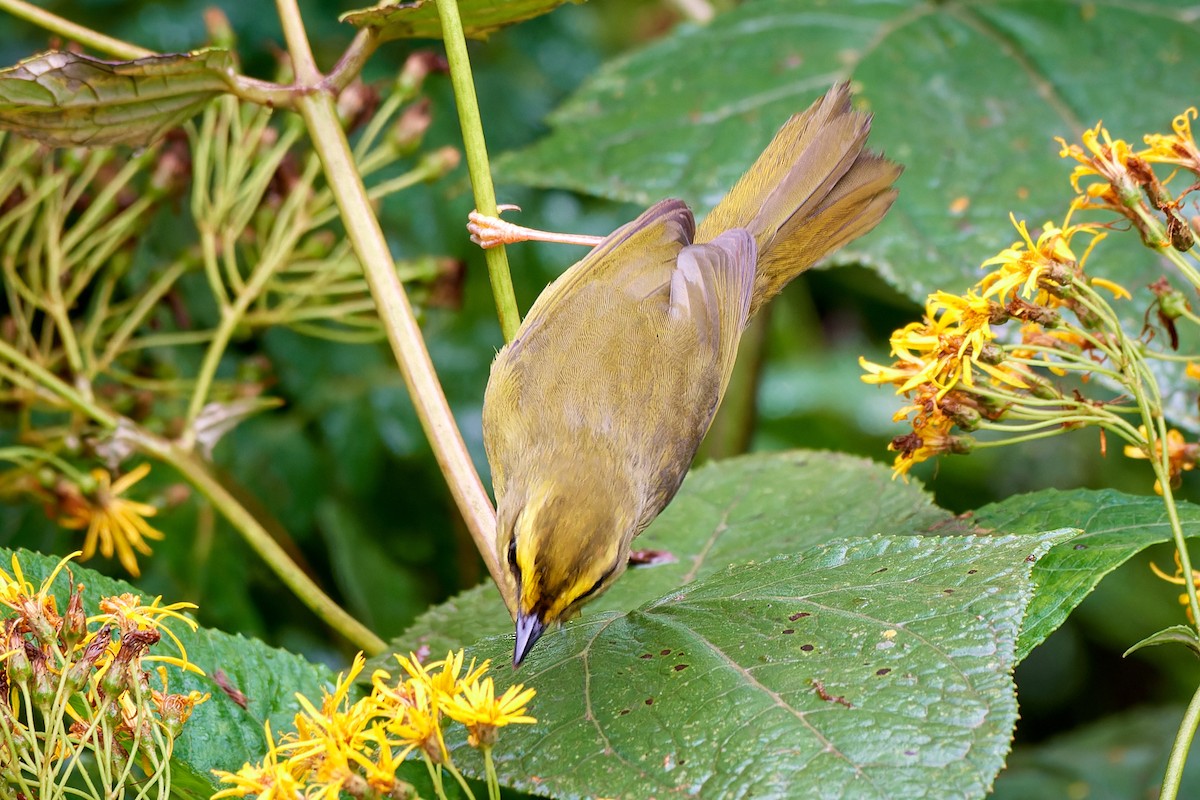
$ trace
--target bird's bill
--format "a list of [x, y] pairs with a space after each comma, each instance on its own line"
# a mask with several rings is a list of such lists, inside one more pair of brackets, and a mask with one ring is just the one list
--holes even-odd
[[513, 663], [514, 667], [520, 666], [524, 659], [545, 631], [547, 626], [541, 620], [537, 614], [527, 614], [522, 612], [518, 616], [516, 623], [516, 636]]

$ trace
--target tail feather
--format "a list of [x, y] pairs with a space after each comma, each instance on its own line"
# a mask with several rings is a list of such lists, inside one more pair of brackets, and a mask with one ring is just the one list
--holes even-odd
[[752, 167], [699, 226], [696, 241], [707, 242], [729, 229], [744, 228], [755, 237], [759, 253], [751, 315], [801, 272], [832, 251], [873, 228], [881, 220], [896, 196], [892, 185], [902, 168], [881, 156], [864, 149], [871, 119], [869, 114], [852, 111], [848, 84], [836, 85], [808, 109], [788, 120]]

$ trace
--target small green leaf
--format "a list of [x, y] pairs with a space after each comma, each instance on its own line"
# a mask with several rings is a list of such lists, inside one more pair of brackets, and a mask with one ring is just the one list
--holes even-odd
[[[1184, 709], [1180, 706], [1144, 709], [1112, 716], [1035, 746], [1017, 747], [1008, 760], [1008, 768], [997, 778], [993, 800], [1063, 800], [1067, 798], [1085, 798], [1089, 800], [1123, 800], [1158, 797], [1164, 770]], [[1183, 776], [1178, 798], [1200, 798], [1200, 772], [1193, 758]]]
[[[294, 696], [298, 691], [310, 698], [320, 698], [321, 688], [332, 684], [331, 671], [292, 654], [244, 637], [202, 628], [193, 632], [181, 623], [166, 623], [183, 643], [189, 661], [204, 670], [203, 676], [170, 669], [170, 692], [185, 694], [192, 690], [211, 694], [209, 701], [199, 704], [175, 744], [171, 772], [176, 796], [207, 799], [215, 789], [214, 769], [236, 771], [243, 763], [259, 760], [265, 752], [264, 723], [269, 720], [273, 732], [291, 729], [298, 706]], [[77, 565], [70, 566], [76, 582], [84, 584], [83, 599], [86, 612], [96, 614], [100, 598], [127, 593], [141, 595], [146, 603], [153, 599], [134, 586], [104, 576]], [[20, 550], [17, 556], [27, 579], [38, 586], [58, 563], [60, 559]], [[54, 587], [60, 608], [65, 608], [69, 587], [65, 572], [58, 577]], [[7, 571], [13, 551], [0, 548], [0, 565]], [[174, 654], [165, 639], [150, 652]], [[225, 689], [236, 690], [245, 701], [245, 709]]]
[[1123, 654], [1124, 658], [1136, 651], [1145, 647], [1166, 644], [1181, 644], [1192, 650], [1194, 654], [1200, 657], [1200, 638], [1192, 627], [1181, 625], [1175, 625], [1157, 632], [1143, 639], [1126, 650]]
[[[1001, 502], [983, 507], [974, 514], [974, 522], [983, 529], [993, 529], [1005, 533], [1028, 533], [1070, 526], [1082, 529], [1084, 534], [1052, 549], [1033, 571], [1038, 588], [1025, 620], [1018, 649], [1018, 660], [1023, 660], [1030, 651], [1061, 625], [1071, 611], [1092, 591], [1102, 578], [1146, 547], [1171, 539], [1170, 526], [1161, 498], [1128, 495], [1112, 490], [1046, 490], [1008, 498]], [[1185, 536], [1200, 537], [1200, 507], [1180, 502], [1178, 509]]]
[[[442, 38], [441, 28], [434, 0], [382, 0], [378, 5], [345, 13], [339, 19], [361, 28], [377, 28], [382, 40], [405, 38]], [[461, 0], [458, 5], [466, 37], [485, 39], [493, 32], [506, 26], [542, 15], [562, 5], [567, 0]]]
[[226, 91], [234, 57], [228, 51], [213, 49], [194, 53], [161, 55], [123, 62], [106, 61], [79, 54], [55, 51], [40, 54], [0, 71], [0, 127], [54, 146], [144, 145], [196, 114], [212, 97]]
[[[1011, 674], [1020, 622], [1032, 592], [1031, 565], [1048, 547], [1071, 533], [1058, 532], [1033, 536], [887, 536], [847, 539], [710, 575], [627, 614], [599, 614], [548, 634], [519, 671], [499, 670], [498, 691], [517, 681], [538, 689], [530, 710], [537, 724], [506, 727], [496, 750], [500, 775], [518, 788], [559, 797], [733, 796], [899, 798], [984, 797], [1004, 762], [1018, 711]], [[482, 641], [471, 654], [500, 661], [508, 657], [512, 640], [506, 636]], [[477, 775], [483, 772], [478, 755], [452, 730], [454, 759]]]
[[[797, 452], [753, 455], [709, 464], [693, 470], [668, 508], [635, 543], [635, 547], [665, 551], [675, 559], [667, 564], [630, 568], [614, 587], [585, 611], [585, 616], [606, 610], [627, 610], [734, 564], [771, 558], [849, 535], [870, 534], [952, 533], [973, 530], [955, 520], [952, 514], [933, 505], [929, 496], [920, 487], [892, 480], [889, 469], [870, 460], [829, 452]], [[401, 652], [427, 645], [435, 655], [511, 629], [511, 623], [494, 586], [486, 585], [469, 591], [423, 615], [412, 628], [392, 644]]]

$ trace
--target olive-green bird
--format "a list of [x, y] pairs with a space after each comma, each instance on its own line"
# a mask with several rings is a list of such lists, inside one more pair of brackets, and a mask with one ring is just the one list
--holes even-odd
[[530, 310], [516, 336], [495, 358], [483, 403], [483, 436], [492, 471], [498, 516], [497, 542], [518, 600], [514, 665], [519, 665], [549, 625], [573, 618], [584, 604], [602, 594], [625, 570], [634, 539], [674, 497], [718, 408], [730, 376], [742, 332], [755, 312], [796, 276], [829, 253], [875, 227], [892, 204], [901, 167], [864, 148], [871, 116], [852, 110], [848, 86], [842, 83], [783, 126], [756, 162], [697, 229], [691, 210], [680, 200], [663, 200], [607, 237], [545, 289]]

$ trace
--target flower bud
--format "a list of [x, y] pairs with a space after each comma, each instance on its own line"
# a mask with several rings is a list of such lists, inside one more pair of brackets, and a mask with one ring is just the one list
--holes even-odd
[[406, 99], [415, 96], [420, 89], [427, 75], [432, 72], [447, 72], [449, 68], [448, 63], [444, 56], [429, 50], [421, 50], [413, 53], [409, 56], [396, 80], [394, 91]]
[[62, 623], [60, 635], [63, 643], [69, 652], [75, 645], [83, 640], [87, 633], [86, 624], [86, 615], [83, 609], [81, 592], [83, 588], [83, 584], [74, 584]]
[[432, 121], [431, 104], [427, 98], [423, 98], [410, 105], [402, 111], [397, 120], [388, 133], [388, 142], [397, 154], [401, 156], [407, 156], [416, 151]]

